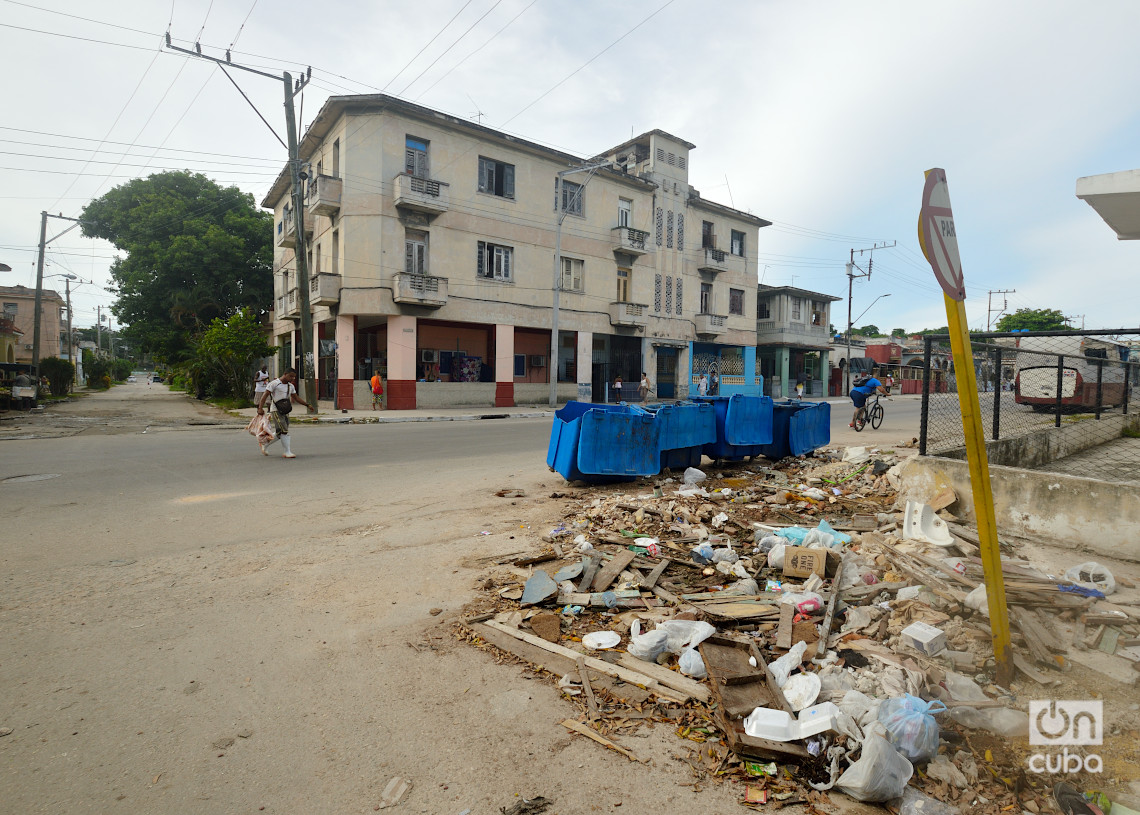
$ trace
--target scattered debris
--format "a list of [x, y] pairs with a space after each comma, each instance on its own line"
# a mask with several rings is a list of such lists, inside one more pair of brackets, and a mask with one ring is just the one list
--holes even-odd
[[389, 781], [382, 793], [378, 809], [383, 809], [393, 807], [399, 804], [412, 787], [412, 780], [397, 776]]

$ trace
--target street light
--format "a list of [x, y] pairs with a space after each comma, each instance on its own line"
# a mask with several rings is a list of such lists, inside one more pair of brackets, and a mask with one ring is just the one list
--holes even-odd
[[860, 319], [882, 298], [891, 296], [891, 292], [877, 296], [872, 302], [860, 315], [853, 320], [849, 318], [846, 335], [846, 386], [846, 390], [850, 393], [850, 375], [851, 353], [851, 336], [853, 323]]

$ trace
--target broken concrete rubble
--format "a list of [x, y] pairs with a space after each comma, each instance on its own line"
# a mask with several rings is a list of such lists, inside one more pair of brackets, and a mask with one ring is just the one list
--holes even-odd
[[[535, 601], [540, 612], [526, 619], [516, 594], [503, 591], [534, 579], [532, 573], [493, 574], [471, 611], [464, 637], [503, 650], [564, 680], [567, 699], [583, 708], [579, 724], [612, 750], [625, 751], [618, 740], [646, 721], [668, 722], [681, 738], [703, 748], [689, 764], [705, 778], [746, 782], [749, 796], [778, 800], [842, 794], [831, 785], [860, 758], [883, 700], [911, 696], [944, 704], [951, 712], [934, 712], [941, 743], [937, 755], [918, 763], [909, 786], [963, 813], [1013, 811], [1047, 806], [1049, 785], [1024, 773], [1025, 739], [993, 735], [983, 723], [1022, 717], [1029, 697], [1042, 697], [1054, 681], [1072, 682], [1071, 650], [1100, 647], [1099, 656], [1130, 667], [1129, 644], [1140, 632], [1140, 604], [1135, 593], [1112, 605], [1080, 585], [1017, 557], [1016, 546], [1006, 546], [1003, 562], [1020, 692], [993, 685], [989, 622], [967, 599], [983, 584], [975, 531], [913, 508], [910, 528], [927, 533], [903, 541], [906, 519], [896, 504], [895, 455], [872, 448], [853, 462], [830, 450], [764, 467], [758, 462], [708, 469], [698, 488], [683, 488], [669, 477], [581, 490], [566, 502], [562, 527], [579, 533], [590, 546], [585, 557], [564, 543], [553, 569], [584, 578], [579, 585]], [[623, 650], [677, 619], [708, 622], [716, 631], [696, 647], [708, 676], [699, 681], [678, 671], [684, 649], [661, 648], [637, 658]], [[838, 710], [825, 731], [786, 741], [749, 734], [745, 719], [772, 721], [826, 704]], [[793, 685], [808, 685], [812, 700], [791, 704], [771, 664], [791, 655]], [[784, 767], [778, 777], [753, 775], [757, 760]], [[600, 631], [617, 641], [605, 650], [589, 650]], [[952, 507], [953, 492], [937, 502]], [[797, 558], [789, 574], [787, 553]]]

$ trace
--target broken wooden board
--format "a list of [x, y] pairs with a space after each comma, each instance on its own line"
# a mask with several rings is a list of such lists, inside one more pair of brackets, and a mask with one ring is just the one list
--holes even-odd
[[711, 697], [711, 693], [705, 684], [653, 662], [648, 662], [637, 658], [627, 653], [622, 653], [619, 658], [617, 664], [622, 667], [642, 673], [663, 685], [674, 689], [703, 703], [707, 703]]
[[842, 577], [844, 569], [843, 562], [841, 561], [832, 582], [824, 618], [821, 624], [819, 639], [822, 643], [822, 649], [826, 651], [835, 612], [840, 593], [839, 588], [842, 582]]
[[755, 667], [748, 662], [752, 655], [748, 642], [715, 635], [702, 642], [699, 649], [710, 679], [714, 686], [714, 694], [719, 698], [720, 706], [732, 718], [742, 718], [760, 706], [781, 709], [778, 697], [769, 686], [766, 672], [759, 662]]
[[636, 552], [625, 549], [616, 553], [613, 558], [603, 566], [594, 579], [593, 588], [594, 592], [604, 592], [609, 586], [636, 557]]
[[602, 736], [588, 727], [578, 722], [568, 719], [562, 721], [561, 724], [568, 729], [578, 733], [623, 755], [632, 761], [640, 763], [640, 760], [631, 752], [610, 740]]
[[657, 581], [665, 570], [670, 566], [672, 560], [666, 559], [662, 559], [646, 577], [641, 582], [642, 589], [651, 589], [655, 586]]
[[577, 670], [583, 686], [583, 693], [586, 698], [589, 712], [588, 716], [590, 721], [594, 721], [599, 718], [600, 714], [593, 691], [591, 682], [584, 658], [580, 658], [576, 660]]
[[589, 669], [633, 683], [643, 687], [661, 698], [680, 703], [684, 703], [692, 699], [690, 695], [660, 683], [645, 673], [609, 663], [602, 660], [587, 656], [568, 648], [548, 642], [530, 633], [513, 629], [494, 621], [477, 624], [476, 631], [481, 626], [496, 630], [549, 652], [566, 658], [573, 663], [575, 671], [577, 658], [583, 658]]
[[737, 601], [702, 605], [701, 611], [710, 617], [722, 620], [749, 620], [765, 618], [775, 619], [779, 612], [779, 607], [742, 598]]
[[1047, 686], [1060, 684], [1061, 680], [1056, 678], [1051, 677], [1042, 673], [1032, 666], [1022, 655], [1011, 649], [1012, 657], [1015, 667], [1030, 679], [1042, 685]]
[[578, 587], [580, 593], [588, 593], [593, 579], [598, 568], [600, 561], [599, 557], [586, 556], [583, 560], [583, 569], [582, 578]]
[[780, 617], [775, 640], [775, 647], [784, 650], [790, 650], [792, 646], [792, 635], [793, 619], [795, 615], [795, 607], [790, 603], [785, 603], [780, 606]]

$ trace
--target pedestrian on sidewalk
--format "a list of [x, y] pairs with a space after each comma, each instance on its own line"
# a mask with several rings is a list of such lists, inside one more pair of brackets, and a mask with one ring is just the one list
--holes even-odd
[[698, 394], [701, 398], [707, 396], [708, 392], [708, 379], [705, 374], [701, 374], [698, 383]]
[[382, 380], [379, 371], [376, 371], [370, 380], [371, 390], [373, 395], [372, 402], [372, 409], [375, 410], [379, 409], [383, 410], [383, 394], [384, 392]]
[[613, 388], [615, 397], [614, 401], [620, 404], [622, 397], [622, 377], [616, 376]]
[[639, 386], [639, 398], [642, 403], [646, 402], [649, 393], [651, 389], [651, 383], [646, 372], [643, 372]]
[[259, 370], [254, 375], [254, 397], [255, 404], [260, 398], [260, 394], [264, 393], [269, 377], [267, 371], [267, 365], [263, 364]]
[[291, 441], [289, 437], [289, 417], [293, 403], [301, 404], [308, 408], [312, 407], [298, 396], [295, 386], [297, 375], [295, 370], [291, 368], [285, 371], [280, 378], [268, 382], [265, 391], [261, 394], [257, 406], [258, 417], [264, 414], [263, 405], [267, 398], [272, 402], [270, 416], [276, 432], [276, 439], [260, 446], [263, 454], [269, 455], [267, 448], [276, 440], [281, 440], [285, 451], [282, 458], [292, 459], [296, 457], [291, 450]]

